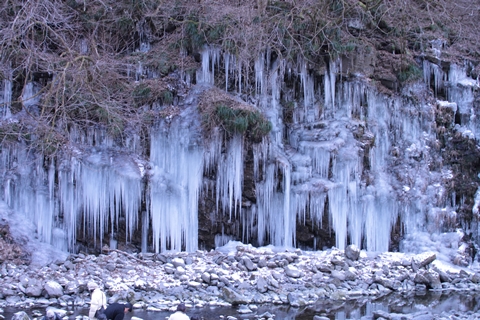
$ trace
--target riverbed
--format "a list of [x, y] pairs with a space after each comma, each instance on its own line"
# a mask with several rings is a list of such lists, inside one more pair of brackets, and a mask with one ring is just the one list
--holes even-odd
[[[398, 315], [409, 315], [412, 319], [416, 315], [431, 314], [434, 319], [473, 319], [477, 316], [480, 317], [480, 292], [462, 293], [449, 293], [438, 291], [428, 291], [409, 295], [403, 294], [391, 294], [378, 298], [373, 299], [368, 297], [343, 301], [322, 300], [312, 305], [297, 308], [290, 306], [269, 304], [256, 306], [252, 305], [247, 306], [253, 311], [248, 313], [241, 313], [245, 306], [212, 306], [198, 307], [192, 306], [187, 309], [187, 314], [202, 319], [219, 319], [231, 317], [238, 319], [267, 319], [270, 313], [274, 319], [291, 320], [310, 320], [317, 316], [335, 320], [360, 319], [373, 319], [374, 313], [379, 312]], [[143, 309], [135, 309], [126, 316], [125, 320], [136, 319], [150, 320], [167, 319], [172, 312], [166, 311], [147, 311]], [[24, 311], [33, 319], [38, 318], [39, 312], [44, 315], [46, 307], [37, 306], [27, 309], [20, 309], [12, 307], [4, 308], [3, 319], [10, 320], [15, 312]], [[87, 316], [88, 308], [81, 308], [54, 306], [67, 312], [68, 319], [80, 319]]]

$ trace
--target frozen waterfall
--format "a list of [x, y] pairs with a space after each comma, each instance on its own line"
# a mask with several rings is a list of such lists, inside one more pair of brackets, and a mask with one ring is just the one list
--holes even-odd
[[[434, 109], [438, 106], [427, 100], [411, 101], [398, 96], [381, 93], [360, 76], [347, 80], [341, 77], [342, 67], [341, 61], [330, 61], [321, 76], [310, 70], [305, 60], [292, 63], [271, 56], [268, 50], [253, 63], [252, 80], [244, 63], [217, 48], [205, 48], [201, 53], [201, 66], [196, 75], [196, 84], [178, 108], [183, 110], [175, 116], [158, 119], [149, 132], [149, 145], [141, 147], [139, 136], [134, 134], [121, 146], [102, 129], [81, 130], [71, 127], [69, 151], [52, 160], [20, 143], [11, 143], [2, 147], [0, 154], [0, 172], [3, 200], [15, 214], [23, 215], [35, 223], [38, 239], [73, 252], [78, 240], [93, 239], [96, 246], [104, 243], [104, 237], [128, 243], [140, 237], [143, 251], [198, 250], [199, 224], [199, 202], [210, 193], [216, 201], [213, 216], [223, 215], [227, 222], [238, 221], [242, 229], [236, 234], [214, 234], [215, 246], [235, 238], [260, 245], [297, 247], [298, 225], [331, 230], [335, 235], [335, 246], [343, 250], [350, 243], [371, 251], [388, 251], [392, 232], [400, 220], [404, 233], [425, 232], [427, 222], [439, 217], [454, 216], [456, 208], [443, 186], [449, 178], [448, 169], [432, 168], [432, 148], [435, 144]], [[272, 124], [272, 132], [259, 143], [250, 144], [239, 134], [227, 140], [218, 130], [205, 142], [198, 112], [198, 97], [204, 89], [213, 86], [220, 72], [226, 81], [220, 87], [247, 100], [265, 115]], [[468, 77], [464, 68], [453, 64], [447, 73], [433, 63], [424, 61], [424, 81], [405, 89], [411, 91], [432, 89], [439, 99], [438, 104], [451, 106], [461, 120], [456, 129], [465, 136], [477, 139], [480, 123], [473, 107], [473, 91], [479, 88], [478, 82]], [[0, 93], [2, 121], [13, 121], [10, 111], [12, 82], [5, 79]], [[244, 201], [247, 157], [251, 157], [254, 201]], [[36, 84], [30, 83], [23, 90], [24, 107], [33, 108], [38, 101]], [[311, 241], [311, 249], [320, 249], [321, 235], [317, 233]], [[137, 72], [156, 78], [156, 73], [147, 71], [139, 64]], [[430, 225], [428, 231], [441, 232]], [[207, 173], [216, 177], [207, 181]], [[299, 85], [288, 85], [286, 79]]]

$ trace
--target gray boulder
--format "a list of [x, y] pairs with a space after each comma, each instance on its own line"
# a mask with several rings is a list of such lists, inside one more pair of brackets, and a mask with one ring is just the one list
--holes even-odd
[[232, 304], [232, 305], [249, 304], [251, 299], [228, 287], [224, 287], [222, 288], [223, 298], [224, 300]]
[[347, 246], [345, 250], [345, 256], [349, 259], [355, 261], [359, 259], [360, 255], [360, 250], [357, 246], [352, 244], [352, 245]]
[[288, 277], [295, 278], [299, 278], [302, 276], [302, 272], [296, 267], [291, 265], [287, 265], [285, 268], [285, 273]]
[[47, 293], [50, 297], [59, 297], [63, 295], [63, 287], [57, 282], [52, 280], [45, 282], [44, 288]]
[[22, 311], [14, 313], [11, 319], [14, 320], [30, 320], [30, 319], [26, 312]]
[[26, 296], [31, 297], [40, 297], [42, 294], [43, 289], [41, 285], [31, 285], [26, 288], [25, 291]]

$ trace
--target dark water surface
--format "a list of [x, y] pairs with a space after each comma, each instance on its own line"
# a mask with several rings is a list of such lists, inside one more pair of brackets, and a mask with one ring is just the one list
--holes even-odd
[[[335, 302], [328, 300], [322, 300], [313, 305], [296, 308], [284, 305], [258, 305], [258, 309], [251, 313], [244, 314], [238, 313], [239, 307], [216, 307], [188, 308], [186, 313], [190, 316], [196, 316], [200, 319], [219, 319], [223, 316], [233, 316], [239, 319], [254, 319], [266, 312], [273, 314], [276, 320], [311, 320], [316, 315], [321, 315], [333, 320], [359, 319], [363, 316], [371, 316], [374, 311], [380, 310], [393, 313], [409, 314], [422, 311], [428, 311], [434, 314], [440, 314], [444, 312], [452, 312], [465, 313], [471, 311], [476, 312], [480, 310], [480, 292], [445, 293], [439, 292], [426, 292], [425, 294], [407, 295], [391, 294], [378, 299], [372, 299], [365, 297], [354, 300], [348, 300], [341, 302]], [[136, 317], [146, 320], [159, 320], [167, 318], [172, 312], [158, 312], [135, 309], [124, 318], [128, 320], [132, 317]], [[44, 308], [39, 307], [28, 309], [9, 308], [4, 308], [4, 315], [6, 320], [10, 320], [14, 312], [23, 310], [32, 317], [33, 310], [41, 310], [44, 315]], [[59, 308], [70, 311], [69, 319], [79, 315], [88, 315], [88, 308]]]

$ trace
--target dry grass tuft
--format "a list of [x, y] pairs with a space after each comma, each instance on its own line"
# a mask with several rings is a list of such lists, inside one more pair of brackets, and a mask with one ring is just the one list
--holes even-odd
[[257, 109], [243, 101], [239, 98], [235, 97], [220, 89], [216, 88], [211, 88], [211, 89], [204, 91], [200, 97], [199, 106], [201, 113], [205, 114], [209, 114], [213, 113], [216, 107], [220, 105], [223, 105], [232, 109], [237, 109], [249, 111], [251, 112], [258, 111]]

